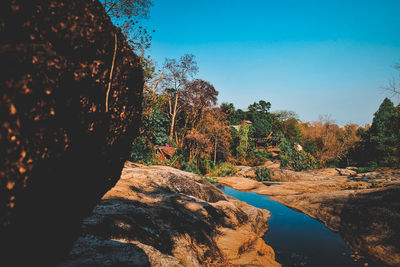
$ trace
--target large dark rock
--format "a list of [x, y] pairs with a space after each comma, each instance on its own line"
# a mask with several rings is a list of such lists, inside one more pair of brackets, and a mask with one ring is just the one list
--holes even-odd
[[[65, 255], [76, 237], [83, 217], [87, 215], [101, 198], [118, 181], [132, 141], [136, 134], [140, 116], [143, 84], [143, 75], [139, 59], [131, 50], [122, 34], [112, 24], [98, 0], [59, 0], [55, 1], [1, 0], [0, 5], [0, 126], [0, 246], [0, 266], [43, 266], [52, 265]], [[106, 94], [117, 35], [117, 50], [107, 113], [105, 108]]]

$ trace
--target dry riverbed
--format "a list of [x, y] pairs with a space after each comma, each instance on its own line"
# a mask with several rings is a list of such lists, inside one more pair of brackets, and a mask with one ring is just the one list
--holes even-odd
[[[274, 170], [273, 178], [278, 181], [273, 187], [254, 180], [254, 168], [246, 167], [239, 167], [239, 176], [218, 178], [218, 182], [237, 190], [254, 192], [259, 194], [271, 196], [271, 198], [291, 208], [302, 212], [324, 223], [329, 229], [339, 232], [352, 249], [378, 263], [393, 266], [400, 266], [400, 170], [384, 169], [369, 173], [359, 174], [347, 169], [328, 169], [299, 172], [278, 169], [276, 165], [268, 166]], [[360, 256], [355, 255], [355, 259]]]

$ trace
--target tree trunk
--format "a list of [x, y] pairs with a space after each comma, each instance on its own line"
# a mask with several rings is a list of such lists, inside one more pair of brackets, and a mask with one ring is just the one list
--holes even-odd
[[174, 106], [174, 109], [172, 114], [172, 118], [170, 130], [170, 134], [169, 138], [171, 142], [173, 141], [174, 129], [175, 120], [177, 111], [178, 97], [178, 92], [179, 92], [177, 89], [176, 94]]
[[158, 85], [162, 79], [164, 75], [164, 71], [163, 71], [159, 78], [156, 82], [157, 83], [153, 84], [152, 93], [152, 100], [151, 98], [152, 103], [150, 105], [149, 119], [151, 120], [152, 116], [153, 106], [156, 99], [156, 95], [155, 92]]
[[215, 143], [214, 158], [214, 166], [216, 164], [216, 160], [217, 146], [217, 136], [215, 139]]

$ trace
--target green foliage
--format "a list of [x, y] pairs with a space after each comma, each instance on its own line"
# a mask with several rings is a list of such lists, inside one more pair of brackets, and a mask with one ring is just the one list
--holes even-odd
[[271, 103], [263, 100], [260, 100], [258, 103], [256, 102], [251, 105], [249, 105], [248, 110], [247, 118], [252, 121], [252, 126], [254, 130], [253, 136], [257, 138], [262, 137], [266, 137], [272, 132], [273, 120], [273, 119], [269, 111], [271, 107]]
[[301, 131], [298, 126], [298, 123], [296, 119], [290, 119], [286, 121], [285, 122], [286, 125], [284, 134], [286, 138], [292, 141], [292, 142], [301, 143], [302, 132]]
[[343, 166], [342, 165], [341, 160], [337, 158], [335, 158], [333, 159], [327, 160], [325, 164], [326, 167], [328, 168], [332, 168], [345, 167]]
[[213, 161], [209, 159], [205, 158], [198, 160], [198, 169], [200, 173], [204, 175], [205, 174], [209, 173], [215, 170], [215, 165]]
[[218, 182], [218, 178], [214, 177], [205, 177], [206, 180], [212, 183], [217, 183]]
[[154, 145], [164, 145], [169, 142], [168, 130], [169, 126], [169, 119], [158, 109], [154, 109], [152, 115], [150, 122], [147, 122], [147, 126], [151, 135], [152, 140]]
[[194, 173], [200, 175], [201, 175], [201, 173], [198, 168], [194, 161], [190, 162], [183, 162], [181, 166], [181, 169], [185, 171]]
[[244, 119], [245, 121], [246, 115], [246, 114], [243, 110], [239, 109], [237, 109], [232, 115], [230, 121], [231, 121], [231, 125], [239, 125]]
[[400, 166], [400, 160], [399, 148], [400, 140], [400, 116], [399, 111], [388, 98], [385, 98], [377, 112], [375, 112], [371, 128], [368, 130], [361, 130], [357, 133], [361, 136], [361, 140], [354, 149], [349, 152], [349, 161], [359, 166], [369, 166], [373, 165], [382, 166]]
[[151, 159], [151, 149], [146, 143], [145, 139], [142, 137], [138, 137], [133, 141], [130, 153], [130, 161], [134, 162], [138, 162], [145, 163], [150, 161]]
[[239, 131], [238, 133], [239, 141], [239, 145], [237, 148], [237, 154], [239, 159], [243, 160], [246, 158], [248, 149], [249, 149], [249, 135], [250, 125], [246, 124], [245, 124], [241, 126]]
[[310, 154], [304, 151], [305, 150], [298, 151], [294, 149], [294, 144], [290, 141], [284, 138], [280, 145], [281, 153], [280, 151], [281, 167], [289, 167], [296, 171], [300, 171], [305, 170], [318, 168], [319, 164], [317, 160]]
[[238, 153], [237, 148], [239, 147], [240, 141], [239, 134], [237, 130], [235, 128], [231, 127], [230, 128], [231, 139], [230, 142], [230, 147], [231, 155], [237, 158], [238, 157]]
[[264, 167], [256, 167], [255, 173], [258, 181], [270, 181], [271, 179], [272, 171]]
[[268, 115], [262, 115], [255, 117], [252, 122], [252, 126], [254, 129], [254, 137], [259, 138], [267, 137], [272, 131], [272, 118]]
[[310, 155], [315, 155], [315, 154], [318, 150], [319, 149], [317, 145], [314, 141], [310, 140], [306, 141], [303, 145], [303, 148], [305, 152], [312, 154]]
[[210, 176], [222, 177], [227, 176], [231, 176], [237, 173], [237, 169], [233, 164], [225, 162], [222, 162], [211, 174], [210, 172]]
[[254, 152], [254, 156], [261, 159], [266, 161], [269, 160], [273, 159], [273, 157], [271, 153], [266, 151], [267, 150], [257, 150]]

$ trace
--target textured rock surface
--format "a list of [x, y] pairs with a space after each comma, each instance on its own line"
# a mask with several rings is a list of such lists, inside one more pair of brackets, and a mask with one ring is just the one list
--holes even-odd
[[339, 175], [334, 169], [325, 169], [296, 173], [299, 177], [296, 182], [293, 175], [282, 179], [292, 181], [278, 184], [274, 186], [267, 186], [259, 182], [241, 177], [226, 177], [217, 179], [221, 183], [236, 189], [272, 196], [271, 198], [287, 206], [304, 213], [322, 222], [333, 231], [338, 231], [349, 244], [351, 248], [376, 261], [380, 264], [386, 264], [392, 266], [400, 266], [400, 229], [399, 225], [400, 217], [400, 174], [398, 170], [387, 169], [370, 173], [360, 174], [354, 177], [354, 181]]
[[81, 236], [75, 244], [68, 258], [59, 266], [79, 266], [87, 264], [93, 266], [131, 266], [135, 264], [142, 266], [210, 266], [241, 266], [280, 266], [274, 259], [274, 252], [261, 238], [267, 229], [268, 211], [259, 209], [225, 195], [217, 188], [199, 176], [168, 167], [155, 166], [151, 167], [141, 166], [127, 162], [123, 171], [121, 178], [114, 188], [107, 193], [93, 211], [92, 215], [84, 220]]
[[[55, 1], [3, 0], [0, 4], [0, 86], [1, 93], [0, 104], [0, 240], [2, 260], [1, 265], [9, 259], [13, 265], [28, 266], [45, 266], [52, 263], [65, 254], [76, 237], [82, 218], [88, 214], [105, 192], [113, 186], [119, 177], [132, 139], [136, 133], [140, 115], [143, 81], [139, 60], [132, 52], [121, 34], [113, 26], [98, 0], [59, 0]], [[115, 33], [117, 37], [117, 51], [109, 102], [109, 111], [105, 113], [105, 100], [115, 44]]]

